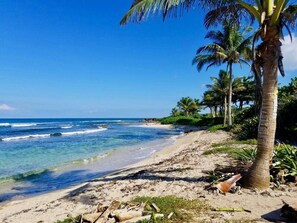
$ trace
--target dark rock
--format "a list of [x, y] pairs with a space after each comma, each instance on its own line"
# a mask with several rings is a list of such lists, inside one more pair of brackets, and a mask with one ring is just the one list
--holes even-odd
[[55, 137], [63, 136], [62, 135], [62, 133], [53, 133], [51, 134], [50, 135], [50, 136]]

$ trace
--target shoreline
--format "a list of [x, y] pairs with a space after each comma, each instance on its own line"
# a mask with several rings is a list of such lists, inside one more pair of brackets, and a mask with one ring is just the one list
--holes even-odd
[[123, 202], [129, 201], [138, 196], [163, 196], [172, 195], [186, 199], [194, 200], [197, 199], [204, 201], [212, 207], [219, 208], [244, 208], [250, 210], [251, 213], [244, 212], [224, 213], [226, 212], [206, 213], [202, 216], [198, 216], [191, 222], [222, 222], [222, 219], [231, 220], [254, 220], [254, 222], [267, 222], [260, 217], [267, 215], [274, 217], [279, 216], [278, 210], [282, 205], [282, 200], [289, 202], [294, 202], [297, 195], [297, 187], [291, 188], [285, 187], [281, 190], [263, 192], [254, 190], [242, 189], [240, 194], [227, 193], [226, 195], [211, 193], [204, 188], [209, 184], [205, 181], [205, 171], [210, 171], [215, 169], [217, 165], [224, 166], [230, 166], [233, 160], [225, 154], [206, 155], [202, 155], [204, 151], [210, 149], [212, 144], [219, 143], [231, 140], [231, 137], [225, 132], [220, 131], [213, 133], [203, 130], [199, 131], [193, 131], [178, 138], [174, 144], [163, 149], [146, 159], [100, 178], [96, 178], [88, 182], [65, 189], [29, 198], [4, 203], [0, 203], [0, 219], [4, 223], [21, 222], [36, 222], [53, 223], [59, 220], [63, 220], [68, 217], [74, 217], [80, 214], [91, 212], [96, 208], [99, 203], [103, 205], [109, 205], [114, 199]]
[[[77, 160], [63, 164], [63, 165], [32, 171], [3, 178], [0, 182], [0, 199], [0, 203], [18, 200], [20, 199], [24, 199], [49, 193], [75, 186], [92, 180], [96, 178], [104, 177], [108, 174], [115, 172], [146, 159], [150, 156], [166, 147], [175, 143], [176, 139], [179, 135], [175, 135], [161, 139], [157, 139], [150, 141], [142, 142], [134, 145], [126, 146], [122, 146], [107, 151], [101, 154], [85, 159]], [[63, 183], [61, 184], [57, 181], [58, 188], [47, 188], [45, 187], [36, 191], [33, 185], [30, 191], [26, 189], [21, 193], [22, 188], [30, 188], [30, 183], [43, 185], [42, 180], [47, 177], [52, 178], [52, 176], [58, 176], [70, 172], [75, 172], [78, 171], [83, 171], [87, 174], [91, 175], [91, 177], [86, 177], [82, 175], [83, 180], [64, 182], [62, 178]], [[154, 123], [149, 125], [144, 124], [138, 125], [138, 127], [162, 129], [171, 129], [176, 127], [172, 125], [168, 125], [164, 126], [158, 123]]]

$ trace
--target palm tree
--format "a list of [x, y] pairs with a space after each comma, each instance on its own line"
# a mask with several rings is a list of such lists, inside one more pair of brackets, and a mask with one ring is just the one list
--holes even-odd
[[174, 116], [175, 117], [180, 115], [180, 111], [175, 107], [171, 110], [171, 116]]
[[257, 156], [245, 180], [245, 186], [252, 188], [269, 188], [270, 182], [269, 163], [272, 157], [274, 145], [276, 127], [277, 107], [277, 73], [279, 68], [282, 75], [284, 75], [282, 63], [281, 43], [280, 40], [283, 35], [282, 31], [284, 27], [288, 29], [288, 25], [294, 27], [297, 19], [297, 5], [287, 0], [232, 0], [234, 1], [226, 0], [134, 0], [130, 9], [122, 19], [121, 24], [125, 24], [129, 21], [141, 21], [151, 13], [162, 12], [164, 19], [169, 15], [175, 15], [179, 10], [181, 13], [183, 9], [191, 9], [195, 3], [199, 4], [198, 8], [202, 8], [210, 10], [205, 17], [205, 24], [207, 27], [222, 21], [227, 18], [238, 24], [245, 18], [249, 21], [256, 20], [259, 25], [255, 40], [259, 38], [261, 42], [257, 48], [257, 54], [254, 59], [254, 67], [259, 77], [263, 77], [262, 98], [262, 102], [260, 120], [258, 131], [258, 135]]
[[201, 104], [202, 105], [209, 108], [210, 109], [210, 113], [213, 118], [217, 116], [217, 109], [222, 103], [221, 104], [222, 99], [221, 94], [219, 94], [215, 91], [211, 89], [208, 90], [203, 93], [203, 98]]
[[[207, 87], [211, 88], [213, 91], [224, 96], [224, 126], [226, 125], [227, 115], [227, 107], [229, 106], [227, 101], [228, 93], [229, 95], [230, 81], [230, 76], [226, 71], [220, 70], [218, 78], [214, 77], [210, 77], [213, 82], [213, 84], [211, 85], [207, 85]], [[232, 82], [232, 84], [231, 88], [232, 88], [234, 93], [236, 93], [244, 90], [244, 86], [241, 78], [236, 77]]]
[[[223, 63], [227, 63], [227, 71], [230, 75], [229, 79], [233, 81], [233, 76], [232, 69], [234, 63], [244, 63], [248, 64], [247, 60], [251, 59], [251, 37], [245, 38], [245, 33], [252, 28], [248, 27], [242, 32], [239, 25], [230, 23], [229, 21], [225, 20], [223, 23], [223, 31], [209, 31], [205, 37], [210, 39], [214, 42], [199, 48], [195, 57], [192, 62], [193, 64], [197, 64], [198, 71], [200, 71], [204, 65], [208, 64], [207, 69], [211, 66], [217, 65], [221, 65]], [[231, 108], [232, 100], [232, 81], [230, 81], [228, 88], [228, 107], [227, 111], [228, 115], [228, 127], [230, 128], [232, 124], [232, 112]]]
[[241, 78], [242, 90], [233, 93], [233, 103], [235, 103], [239, 102], [239, 109], [242, 109], [244, 104], [248, 104], [252, 101], [255, 101], [255, 92], [254, 87], [255, 89], [255, 83], [252, 79], [253, 77], [251, 76], [247, 76], [249, 77], [243, 77]]
[[212, 90], [218, 94], [219, 94], [223, 95], [224, 99], [224, 126], [226, 125], [227, 113], [227, 99], [229, 91], [229, 83], [230, 81], [228, 73], [222, 70], [219, 72], [219, 76], [218, 78], [214, 77], [210, 77], [213, 82], [213, 84], [211, 85], [207, 85], [207, 87], [212, 89]]
[[182, 110], [185, 116], [189, 116], [192, 112], [197, 110], [198, 108], [198, 106], [194, 100], [189, 97], [183, 97], [179, 100], [181, 101], [178, 101], [177, 105], [180, 110]]

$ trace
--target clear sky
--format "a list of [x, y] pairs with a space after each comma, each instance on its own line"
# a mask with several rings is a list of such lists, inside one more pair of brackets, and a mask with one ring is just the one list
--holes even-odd
[[[194, 10], [178, 18], [171, 18], [163, 22], [161, 18], [156, 16], [139, 24], [131, 23], [125, 26], [120, 26], [118, 22], [131, 5], [132, 0], [110, 1], [86, 0], [1, 0], [0, 5], [0, 117], [6, 118], [11, 117], [159, 117], [168, 115], [179, 99], [184, 96], [200, 98], [206, 89], [205, 85], [211, 82], [209, 76], [215, 76], [220, 68], [214, 68], [198, 73], [195, 66], [190, 65], [196, 49], [209, 42], [203, 38], [207, 32], [203, 26], [203, 11]], [[286, 67], [289, 67], [286, 78], [280, 81], [287, 84], [291, 77], [296, 76], [297, 64], [297, 40], [290, 45], [285, 44]], [[238, 67], [235, 71], [237, 75], [245, 75], [250, 74], [248, 68], [241, 70]]]

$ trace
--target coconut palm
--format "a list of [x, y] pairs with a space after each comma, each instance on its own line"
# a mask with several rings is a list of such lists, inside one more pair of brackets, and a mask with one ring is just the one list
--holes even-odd
[[205, 91], [203, 95], [203, 99], [202, 100], [201, 105], [209, 108], [210, 110], [210, 114], [213, 118], [216, 117], [217, 113], [217, 108], [221, 105], [223, 104], [221, 94], [219, 94], [215, 91], [211, 89], [210, 89], [206, 91]]
[[254, 59], [254, 68], [258, 76], [263, 77], [262, 98], [262, 103], [258, 135], [257, 156], [245, 180], [245, 186], [255, 188], [268, 188], [270, 184], [269, 164], [273, 153], [276, 127], [277, 107], [277, 77], [278, 67], [282, 75], [284, 75], [282, 63], [281, 43], [280, 40], [283, 35], [283, 28], [287, 28], [295, 25], [297, 17], [297, 5], [288, 0], [187, 0], [134, 0], [130, 9], [122, 19], [121, 24], [125, 24], [129, 21], [141, 21], [152, 13], [162, 12], [164, 19], [169, 15], [175, 15], [179, 12], [192, 8], [196, 4], [201, 8], [209, 10], [205, 18], [204, 24], [208, 27], [222, 21], [228, 18], [238, 24], [245, 18], [247, 22], [256, 20], [259, 26], [255, 40], [260, 39], [261, 42], [257, 48], [257, 53]]
[[196, 100], [194, 100], [189, 97], [183, 97], [179, 100], [181, 101], [178, 101], [177, 106], [180, 110], [182, 110], [185, 116], [188, 116], [194, 112], [192, 111], [197, 111], [198, 107], [198, 106], [195, 101]]
[[211, 85], [207, 85], [207, 87], [212, 89], [212, 90], [218, 94], [219, 94], [223, 95], [224, 99], [224, 126], [226, 125], [227, 113], [227, 99], [229, 91], [229, 84], [230, 80], [227, 72], [226, 72], [222, 70], [219, 73], [219, 77], [211, 77], [211, 79], [213, 82], [213, 84]]
[[[236, 63], [242, 64], [243, 63], [248, 64], [248, 60], [251, 59], [251, 36], [245, 39], [246, 33], [252, 28], [248, 27], [243, 30], [240, 30], [240, 26], [225, 20], [223, 23], [223, 31], [209, 31], [205, 37], [210, 39], [214, 42], [199, 48], [195, 57], [192, 62], [193, 64], [197, 64], [197, 68], [199, 72], [208, 63], [207, 69], [211, 66], [217, 65], [221, 65], [223, 63], [227, 63], [227, 71], [230, 75], [229, 79], [233, 80], [233, 64]], [[232, 112], [231, 107], [232, 101], [232, 80], [228, 85], [228, 105], [227, 109], [228, 117], [228, 126], [231, 127], [232, 123]]]
[[180, 110], [179, 112], [178, 108], [174, 107], [171, 111], [171, 116], [174, 116], [175, 117], [180, 115]]
[[234, 92], [233, 97], [233, 103], [235, 103], [239, 102], [239, 109], [242, 109], [244, 104], [248, 104], [252, 101], [255, 101], [255, 82], [251, 79], [254, 77], [250, 76], [247, 76], [249, 77], [243, 77], [241, 78], [242, 84], [242, 90], [240, 91]]
[[[231, 106], [232, 105], [228, 105], [227, 99], [229, 94], [230, 82], [230, 76], [226, 71], [220, 70], [218, 79], [217, 77], [211, 77], [211, 79], [213, 82], [213, 84], [212, 85], [208, 85], [206, 86], [212, 89], [212, 90], [218, 94], [219, 94], [223, 95], [224, 99], [224, 126], [226, 125], [227, 115], [227, 107]], [[231, 88], [232, 88], [234, 93], [236, 93], [244, 90], [244, 86], [241, 78], [236, 77], [232, 82], [232, 84]]]

